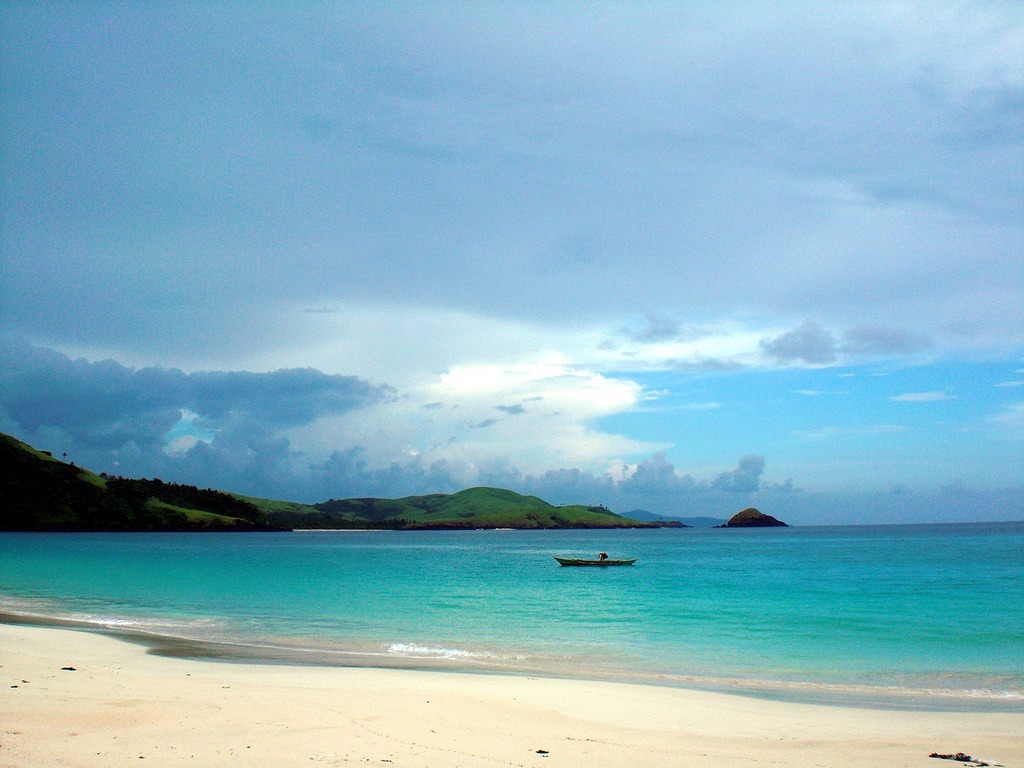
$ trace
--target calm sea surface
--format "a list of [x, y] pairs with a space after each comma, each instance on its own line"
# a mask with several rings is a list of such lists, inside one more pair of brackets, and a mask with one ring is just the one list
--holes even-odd
[[[177, 652], [210, 653], [326, 663], [495, 670], [616, 679], [740, 691], [778, 697], [909, 706], [1024, 710], [1024, 524], [808, 528], [754, 530], [371, 532], [314, 532], [267, 534], [0, 534], [0, 610], [203, 643], [177, 643]], [[633, 568], [559, 568], [551, 555], [595, 556], [597, 552], [640, 558]]]

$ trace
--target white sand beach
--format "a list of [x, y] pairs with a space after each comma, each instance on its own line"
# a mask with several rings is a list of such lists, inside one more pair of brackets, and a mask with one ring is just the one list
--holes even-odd
[[0, 767], [28, 768], [47, 766], [265, 766], [354, 765], [399, 768], [527, 766], [745, 766], [856, 766], [941, 768], [963, 764], [929, 758], [929, 754], [962, 752], [1004, 766], [1024, 766], [1024, 714], [906, 712], [772, 702], [740, 696], [628, 684], [491, 675], [246, 664], [149, 656], [143, 646], [79, 630], [0, 624]]

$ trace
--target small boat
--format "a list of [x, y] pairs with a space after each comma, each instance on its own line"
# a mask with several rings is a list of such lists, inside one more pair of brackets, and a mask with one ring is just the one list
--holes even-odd
[[563, 558], [555, 556], [554, 559], [558, 562], [560, 566], [595, 566], [599, 567], [616, 566], [629, 566], [634, 564], [638, 558], [630, 559], [589, 559]]

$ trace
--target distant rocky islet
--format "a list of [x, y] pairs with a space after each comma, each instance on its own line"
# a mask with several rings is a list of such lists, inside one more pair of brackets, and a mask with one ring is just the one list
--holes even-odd
[[734, 515], [728, 522], [716, 527], [723, 528], [754, 528], [777, 527], [789, 527], [788, 524], [770, 515], [764, 514], [755, 508], [751, 507], [743, 510]]

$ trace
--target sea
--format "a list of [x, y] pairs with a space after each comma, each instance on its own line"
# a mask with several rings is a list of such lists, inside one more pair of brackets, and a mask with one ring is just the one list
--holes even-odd
[[[115, 634], [146, 644], [156, 653], [257, 662], [389, 667], [596, 679], [730, 692], [776, 699], [883, 707], [978, 711], [1024, 711], [1024, 523], [807, 527], [747, 530], [689, 529], [622, 530], [336, 531], [261, 533], [0, 533], [0, 621], [59, 624]], [[602, 550], [614, 558], [638, 558], [633, 567], [561, 568], [552, 556], [596, 557]]]

